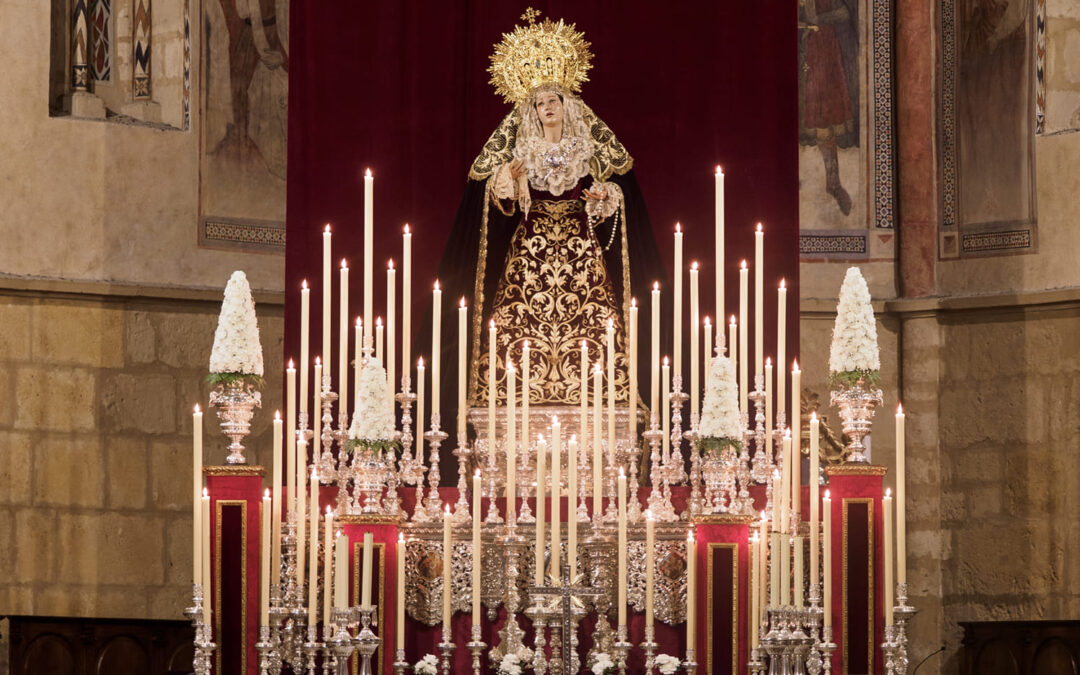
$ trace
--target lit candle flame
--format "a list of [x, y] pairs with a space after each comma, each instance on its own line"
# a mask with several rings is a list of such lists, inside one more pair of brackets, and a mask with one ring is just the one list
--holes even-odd
[[786, 279], [782, 278], [780, 282], [780, 286], [778, 286], [782, 289], [786, 289]]
[[696, 271], [697, 271], [699, 266], [698, 262], [695, 261], [691, 263], [691, 270]]
[[745, 259], [740, 262], [740, 269], [744, 270], [747, 269], [747, 262]]
[[437, 280], [435, 280], [434, 285], [434, 290], [438, 291], [440, 288], [439, 281]]
[[756, 232], [758, 233], [762, 233], [763, 231], [763, 227], [761, 222], [758, 222], [756, 226]]
[[306, 280], [307, 279], [303, 280], [302, 279], [301, 287], [302, 291], [304, 290], [308, 290], [308, 284]]
[[275, 410], [274, 417], [275, 421], [280, 421], [281, 419], [281, 414], [279, 410]]
[[315, 359], [315, 364], [316, 366], [320, 366], [321, 364], [321, 360], [320, 356], [316, 356]]
[[291, 358], [288, 363], [287, 370], [295, 370], [294, 362]]
[[370, 168], [365, 169], [365, 177], [367, 178], [371, 178], [372, 176], [372, 172]]
[[897, 415], [902, 415], [904, 414], [902, 406], [902, 404], [898, 402], [897, 409]]
[[381, 317], [376, 317], [376, 319], [375, 323], [377, 328], [382, 327], [383, 323]]
[[394, 270], [394, 262], [392, 258], [388, 260], [388, 269], [390, 270]]
[[194, 406], [194, 412], [195, 414], [199, 414], [201, 413], [201, 409], [199, 404], [197, 402]]
[[270, 492], [269, 488], [268, 488], [264, 490], [264, 496], [263, 498], [267, 500], [270, 499]]
[[466, 308], [466, 303], [465, 298], [466, 297], [462, 296], [459, 302], [459, 306], [462, 308]]
[[404, 226], [404, 235], [409, 236], [411, 236], [410, 226], [407, 222]]
[[717, 165], [715, 170], [715, 174], [719, 176], [723, 175], [722, 167], [719, 165]]
[[681, 233], [681, 223], [677, 222], [676, 224], [676, 228], [675, 229], [676, 233]]
[[348, 269], [347, 261], [344, 257], [341, 262], [341, 268], [344, 269]]
[[331, 232], [331, 227], [329, 223], [325, 225], [324, 234], [330, 234]]
[[799, 366], [797, 359], [793, 359], [793, 369], [792, 367], [793, 372], [801, 372]]
[[886, 488], [885, 497], [891, 499], [891, 488]]

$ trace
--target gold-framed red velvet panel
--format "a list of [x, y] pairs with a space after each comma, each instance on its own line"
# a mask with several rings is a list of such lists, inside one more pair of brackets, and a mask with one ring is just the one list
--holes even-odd
[[258, 671], [257, 653], [254, 647], [258, 633], [259, 607], [260, 514], [264, 468], [257, 466], [204, 467], [211, 504], [211, 556], [212, 596], [214, 600], [213, 639], [218, 646], [213, 660], [217, 672], [241, 673], [247, 675], [256, 675]]
[[883, 514], [882, 510], [883, 482], [887, 467], [875, 465], [840, 465], [826, 468], [832, 500], [833, 539], [832, 544], [833, 569], [827, 572], [832, 574], [834, 639], [840, 647], [834, 655], [834, 671], [846, 675], [881, 674], [885, 668], [879, 645], [884, 641], [883, 616]]
[[[493, 93], [486, 70], [493, 47], [531, 4], [547, 16], [575, 22], [597, 55], [582, 97], [611, 127], [632, 156], [660, 249], [671, 274], [674, 223], [680, 220], [686, 233], [686, 263], [701, 261], [701, 311], [718, 325], [713, 296], [714, 167], [722, 163], [726, 178], [727, 314], [736, 306], [739, 259], [753, 260], [753, 225], [762, 220], [767, 230], [766, 288], [774, 290], [781, 276], [787, 279], [789, 318], [798, 313], [797, 2], [658, 3], [639, 0], [576, 2], [568, 0], [472, 0], [467, 3], [404, 3], [393, 0], [362, 2], [291, 2], [290, 33], [285, 357], [299, 358], [299, 285], [305, 277], [312, 287], [311, 326], [321, 326], [321, 229], [328, 222], [334, 226], [334, 266], [345, 256], [350, 260], [350, 299], [362, 299], [362, 175], [369, 166], [375, 173], [374, 297], [376, 314], [384, 314], [386, 262], [392, 256], [400, 266], [402, 223], [413, 225], [413, 314], [423, 312], [443, 248], [465, 187], [468, 167], [509, 107]], [[765, 332], [775, 335], [775, 291], [766, 294]], [[798, 321], [788, 319], [788, 355], [798, 354]], [[413, 358], [430, 348], [426, 336], [414, 336]], [[312, 359], [321, 344], [315, 330]], [[457, 298], [448, 298], [443, 309], [455, 307]], [[339, 307], [336, 289], [330, 306]]]

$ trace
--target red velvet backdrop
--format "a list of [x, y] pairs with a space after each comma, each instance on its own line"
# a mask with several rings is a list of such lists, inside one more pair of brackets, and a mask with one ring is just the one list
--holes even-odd
[[[599, 0], [587, 3], [562, 0], [471, 0], [455, 3], [372, 1], [291, 2], [285, 356], [298, 357], [298, 287], [303, 277], [312, 285], [312, 326], [320, 326], [320, 229], [333, 223], [335, 267], [342, 256], [350, 259], [353, 316], [361, 313], [362, 173], [369, 166], [375, 174], [375, 314], [384, 315], [386, 260], [393, 257], [400, 268], [402, 224], [414, 226], [414, 312], [427, 306], [430, 285], [463, 190], [469, 165], [508, 108], [488, 85], [488, 58], [503, 32], [511, 31], [528, 4], [546, 15], [578, 24], [596, 57], [582, 96], [630, 150], [662, 252], [670, 270], [673, 223], [681, 221], [687, 233], [686, 263], [701, 261], [702, 314], [713, 316], [713, 172], [717, 163], [725, 167], [727, 195], [727, 314], [736, 311], [738, 259], [753, 259], [753, 223], [763, 220], [767, 234], [766, 289], [774, 289], [782, 276], [789, 280], [788, 358], [798, 354], [797, 129], [796, 9], [795, 0], [655, 3], [638, 0]], [[775, 335], [775, 291], [766, 290], [766, 331]], [[319, 331], [312, 335], [312, 359], [320, 350]], [[429, 349], [424, 338], [412, 350]]]

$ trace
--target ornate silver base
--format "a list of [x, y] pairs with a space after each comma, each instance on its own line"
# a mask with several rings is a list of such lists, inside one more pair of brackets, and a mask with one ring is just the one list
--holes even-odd
[[185, 610], [185, 615], [191, 620], [195, 635], [194, 640], [195, 653], [193, 663], [193, 668], [196, 675], [211, 675], [211, 656], [217, 645], [211, 641], [212, 631], [211, 627], [205, 624], [203, 614], [203, 593], [201, 584], [193, 584], [193, 605]]

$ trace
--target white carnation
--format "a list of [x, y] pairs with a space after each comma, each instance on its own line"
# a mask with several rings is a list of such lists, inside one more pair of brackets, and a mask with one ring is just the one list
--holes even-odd
[[590, 669], [594, 675], [604, 675], [610, 671], [614, 670], [616, 666], [608, 654], [602, 652], [595, 655], [595, 659]]
[[215, 336], [209, 367], [210, 373], [235, 373], [262, 376], [264, 371], [263, 358], [254, 304], [249, 285], [244, 272], [239, 270], [232, 273], [224, 292], [224, 297]]
[[850, 267], [847, 271], [840, 292], [831, 346], [829, 367], [830, 373], [859, 372], [877, 371], [880, 367], [880, 363], [875, 320], [871, 303], [871, 297], [866, 283], [858, 267]]
[[349, 431], [349, 440], [380, 442], [393, 440], [394, 430], [394, 418], [390, 407], [386, 404], [387, 396], [386, 374], [378, 359], [370, 357], [360, 372], [359, 392], [355, 411]]
[[426, 654], [423, 658], [414, 665], [413, 670], [418, 675], [437, 675], [438, 669], [437, 657], [432, 654]]
[[699, 425], [699, 435], [703, 437], [722, 438], [740, 441], [742, 434], [735, 369], [730, 359], [723, 355], [717, 355], [713, 360], [706, 388]]
[[660, 654], [655, 657], [655, 664], [660, 673], [664, 675], [672, 675], [677, 672], [682, 662], [676, 657], [665, 654]]

